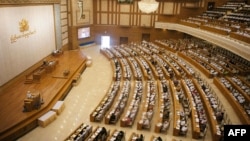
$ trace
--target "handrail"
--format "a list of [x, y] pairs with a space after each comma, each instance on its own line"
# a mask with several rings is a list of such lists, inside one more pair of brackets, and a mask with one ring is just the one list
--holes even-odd
[[219, 35], [208, 31], [202, 30], [198, 28], [194, 28], [187, 26], [179, 24], [174, 23], [162, 22], [155, 22], [155, 28], [158, 28], [171, 30], [175, 30], [186, 33], [193, 36], [197, 37], [210, 42], [218, 46], [226, 49], [244, 58], [249, 61], [250, 61], [250, 44], [246, 43], [239, 42], [234, 39], [227, 36]]

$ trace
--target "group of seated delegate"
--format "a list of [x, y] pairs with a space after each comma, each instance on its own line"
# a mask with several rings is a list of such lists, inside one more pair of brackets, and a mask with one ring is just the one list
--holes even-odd
[[122, 126], [126, 127], [127, 126], [132, 126], [134, 122], [134, 121], [139, 109], [142, 97], [143, 86], [143, 82], [141, 81], [135, 81], [135, 86], [134, 93], [132, 97], [132, 101], [131, 101], [127, 110], [125, 113], [125, 114], [124, 118], [123, 116], [121, 121]]
[[175, 119], [176, 121], [175, 120], [176, 124], [176, 126], [175, 128], [179, 131], [178, 133], [179, 135], [183, 135], [185, 136], [187, 134], [188, 128], [187, 129], [188, 124], [188, 117], [190, 117], [190, 111], [191, 113], [189, 101], [184, 94], [183, 90], [180, 84], [180, 82], [179, 80], [175, 80], [173, 81], [174, 87], [174, 88], [176, 91], [176, 97], [177, 95], [176, 99], [178, 103], [181, 103], [181, 107], [175, 114], [179, 117]]
[[249, 101], [245, 99], [245, 98], [242, 93], [235, 88], [226, 78], [222, 77], [218, 79], [220, 80], [220, 82], [228, 89], [230, 93], [237, 101], [242, 107], [245, 111], [248, 116], [250, 117], [250, 107], [247, 105], [249, 105]]
[[110, 59], [114, 58], [114, 54], [107, 48], [105, 48], [101, 50], [102, 53], [109, 59]]
[[[168, 61], [169, 57], [165, 54], [163, 54], [161, 55], [163, 57], [160, 57], [160, 55], [156, 55], [153, 55], [153, 59], [156, 60], [157, 63], [154, 64], [158, 73], [160, 81], [161, 80], [163, 80], [165, 78], [164, 73], [165, 72], [167, 72], [166, 76], [167, 75], [171, 80], [174, 76], [176, 76], [175, 72], [174, 72], [172, 67], [169, 64], [171, 63]], [[165, 71], [164, 70], [165, 68]]]
[[153, 77], [153, 73], [149, 65], [145, 59], [143, 58], [145, 57], [140, 56], [136, 57], [138, 58], [139, 64], [140, 62], [142, 67], [143, 65], [143, 67], [145, 71], [144, 70], [145, 74], [145, 75], [149, 81], [150, 80], [153, 79], [154, 75]]
[[232, 68], [236, 70], [236, 74], [248, 74], [250, 69], [250, 62], [240, 56], [229, 51], [223, 48], [217, 47], [211, 47], [210, 51], [212, 55], [213, 54], [217, 56], [220, 56], [220, 59], [225, 61], [228, 65], [234, 67]]
[[[131, 98], [132, 98], [130, 102], [126, 107], [128, 106], [127, 111], [125, 111], [124, 115], [121, 119], [121, 126], [123, 127], [132, 125], [138, 112], [140, 107], [143, 106], [142, 119], [143, 119], [144, 127], [151, 127], [146, 123], [150, 123], [150, 115], [154, 113], [154, 110], [149, 110], [152, 105], [150, 104], [154, 98], [151, 98], [151, 95], [145, 95], [145, 101], [147, 106], [141, 104], [143, 90], [144, 92], [143, 85], [144, 81], [142, 72], [147, 72], [146, 74], [153, 76], [147, 80], [155, 81], [153, 78], [154, 74], [161, 76], [156, 78], [161, 81], [163, 94], [159, 93], [159, 95], [166, 98], [162, 98], [166, 102], [162, 102], [164, 106], [161, 105], [162, 117], [167, 117], [170, 111], [167, 107], [167, 104], [171, 105], [168, 98], [168, 94], [167, 85], [163, 85], [166, 78], [164, 70], [165, 71], [172, 76], [168, 79], [173, 81], [176, 76], [175, 71], [176, 69], [180, 74], [185, 74], [183, 68], [187, 68], [194, 77], [194, 70], [186, 63], [176, 55], [174, 55], [171, 53], [160, 53], [161, 50], [158, 47], [151, 44], [147, 44], [147, 42], [142, 42], [144, 43], [140, 45], [136, 43], [126, 45], [121, 49], [118, 47], [114, 49], [109, 49], [116, 58], [120, 58], [116, 61], [121, 63], [120, 68], [122, 74], [128, 70], [132, 70], [131, 76], [132, 74], [131, 80], [125, 83], [131, 83], [133, 80], [135, 87], [134, 92], [132, 92]], [[206, 51], [207, 50], [201, 50], [207, 47], [207, 44], [202, 41], [190, 39], [185, 39], [184, 41], [180, 39], [176, 41], [171, 45], [178, 47], [180, 46], [188, 52], [194, 56], [196, 56], [195, 60], [202, 60], [202, 62], [212, 69], [217, 68], [218, 70], [225, 71], [225, 67], [227, 63], [233, 68], [235, 66], [226, 59], [230, 56], [230, 52], [222, 54], [222, 51], [219, 51], [215, 54], [211, 53], [211, 50], [207, 51], [210, 55], [206, 56]], [[183, 133], [188, 132], [188, 126], [187, 119], [191, 112], [190, 112], [193, 107], [189, 107], [190, 103], [194, 103], [194, 106], [197, 112], [195, 115], [195, 121], [202, 132], [206, 131], [207, 121], [206, 113], [202, 104], [201, 98], [200, 98], [197, 90], [192, 88], [195, 86], [184, 77], [187, 75], [180, 75], [183, 77], [179, 79], [184, 79], [190, 91], [192, 98], [190, 102], [184, 95], [182, 90], [177, 91], [179, 99], [183, 104], [185, 108], [183, 111], [178, 111], [181, 118], [178, 122], [179, 128]], [[211, 106], [214, 110], [214, 114], [218, 123], [223, 121], [225, 113], [222, 108], [218, 108], [219, 102], [209, 90], [211, 90], [206, 87], [202, 86], [202, 89], [206, 95]], [[250, 66], [246, 64], [240, 62], [244, 62], [244, 60], [236, 59], [234, 61], [235, 65]], [[114, 112], [116, 107], [121, 106], [117, 103], [115, 103], [110, 111]], [[165, 127], [169, 126], [169, 121], [167, 122], [162, 122], [162, 125], [166, 123]], [[120, 97], [118, 101], [122, 100], [124, 98], [119, 95]], [[119, 115], [113, 119], [119, 120]], [[191, 50], [193, 48], [197, 49], [198, 52]], [[217, 46], [212, 51], [216, 52]], [[126, 76], [120, 79], [126, 80]], [[151, 81], [146, 81], [145, 85]], [[148, 110], [145, 111], [144, 112], [145, 106]], [[212, 65], [206, 62], [212, 62]], [[218, 132], [220, 132], [219, 125], [218, 128]], [[216, 59], [217, 56], [220, 59]], [[123, 91], [121, 88], [119, 91]], [[157, 72], [155, 74], [154, 70]], [[123, 85], [128, 85], [124, 83]], [[158, 86], [156, 88], [160, 89]], [[161, 129], [164, 131], [164, 128]]]
[[131, 137], [130, 137], [129, 141], [144, 141], [144, 137], [143, 134], [132, 133]]
[[163, 141], [161, 137], [159, 136], [158, 137], [154, 137], [153, 136], [152, 141]]
[[127, 60], [123, 58], [121, 58], [120, 61], [122, 66], [123, 74], [123, 78], [126, 80], [131, 80], [132, 75], [132, 71], [129, 65]]
[[145, 129], [149, 129], [151, 126], [151, 122], [154, 112], [156, 96], [156, 89], [155, 82], [153, 81], [147, 81], [147, 90], [145, 102], [142, 110], [142, 114], [139, 121], [139, 124], [143, 126], [141, 128]]
[[121, 92], [119, 93], [118, 100], [115, 102], [113, 107], [112, 107], [110, 112], [108, 113], [106, 118], [109, 120], [105, 123], [111, 124], [115, 124], [116, 123], [123, 112], [125, 107], [127, 104], [128, 99], [130, 90], [131, 88], [131, 82], [127, 80], [127, 81], [124, 82], [123, 85]]
[[109, 131], [106, 131], [108, 130], [104, 127], [97, 127], [97, 129], [93, 132], [92, 133], [90, 136], [87, 140], [88, 141], [103, 141], [107, 140], [107, 139], [109, 135]]
[[120, 87], [120, 83], [121, 82], [118, 81], [114, 82], [105, 97], [102, 101], [97, 107], [91, 115], [91, 121], [101, 121], [106, 113], [109, 109], [113, 103], [114, 99], [117, 94]]
[[125, 133], [124, 132], [120, 130], [121, 131], [115, 130], [113, 134], [111, 136], [108, 141], [125, 141]]
[[74, 131], [65, 141], [79, 141], [86, 140], [89, 135], [90, 135], [92, 131], [92, 126], [90, 125], [88, 125], [84, 123], [82, 124], [75, 130]]
[[[178, 64], [186, 69], [188, 74], [191, 76], [194, 76], [195, 72], [191, 66], [187, 64], [180, 58], [175, 55], [170, 55]], [[182, 72], [181, 74], [183, 75]]]
[[[250, 38], [249, 32], [245, 29], [249, 28], [250, 24], [249, 25], [250, 17], [249, 11], [248, 9], [249, 5], [240, 3], [232, 4], [228, 4], [228, 1], [227, 3], [217, 7], [211, 9], [206, 11], [202, 14], [195, 17], [189, 17], [185, 19], [181, 19], [181, 23], [188, 26], [194, 27], [193, 25], [198, 25], [196, 27], [204, 29], [213, 32], [223, 34], [221, 33], [228, 35], [233, 38], [247, 42], [245, 39], [239, 38], [231, 35], [232, 32], [233, 34], [236, 30], [236, 33], [246, 37], [246, 38]], [[219, 30], [222, 31], [226, 31], [224, 32], [219, 32]], [[184, 24], [186, 23], [192, 23], [190, 24]], [[210, 27], [208, 28], [202, 28], [204, 27]], [[217, 30], [212, 30], [215, 29]]]
[[167, 131], [170, 125], [170, 107], [171, 103], [170, 100], [170, 96], [169, 92], [170, 94], [168, 83], [166, 79], [160, 81], [160, 85], [161, 87], [159, 93], [160, 98], [159, 102], [160, 104], [159, 106], [160, 110], [159, 117], [156, 127], [157, 125], [160, 129], [160, 133], [161, 132], [163, 133]]
[[122, 69], [120, 64], [118, 60], [118, 58], [117, 60], [116, 58], [112, 60], [114, 65], [114, 80], [116, 81], [120, 81], [122, 76]]
[[[212, 122], [216, 124], [216, 130], [214, 134], [216, 134], [220, 136], [223, 136], [224, 129], [224, 125], [226, 121], [225, 120], [225, 111], [220, 104], [218, 100], [209, 87], [203, 80], [199, 79], [198, 80], [197, 82], [199, 83], [201, 88], [205, 95], [204, 95], [205, 100], [207, 100], [209, 104], [205, 105], [211, 107], [212, 110], [210, 110], [210, 120], [215, 120]], [[215, 118], [211, 118], [214, 114]], [[211, 108], [206, 108], [209, 110]]]
[[194, 115], [198, 115], [197, 116], [195, 120], [199, 123], [199, 127], [201, 132], [204, 132], [207, 127], [207, 118], [205, 110], [199, 93], [195, 87], [191, 79], [186, 79], [184, 80], [188, 88], [192, 98], [192, 102], [194, 107], [195, 108], [197, 113]]
[[182, 52], [183, 54], [189, 57], [193, 60], [199, 64], [208, 71], [210, 76], [214, 77], [218, 75], [220, 73], [214, 69], [209, 63], [198, 58], [197, 57], [197, 56], [192, 53], [187, 51], [188, 52]]
[[135, 78], [138, 80], [142, 80], [143, 75], [141, 69], [139, 65], [135, 59], [136, 58], [129, 57], [128, 59], [130, 63], [131, 65], [132, 63], [132, 69], [134, 73]]
[[233, 84], [235, 84], [243, 91], [248, 95], [249, 98], [250, 96], [250, 86], [238, 77], [237, 76], [233, 76], [229, 78], [235, 83]]

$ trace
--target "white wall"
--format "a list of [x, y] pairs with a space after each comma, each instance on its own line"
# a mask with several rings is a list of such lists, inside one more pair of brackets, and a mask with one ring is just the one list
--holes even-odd
[[[49, 55], [52, 51], [56, 49], [55, 36], [54, 14], [53, 5], [41, 5], [37, 6], [22, 6], [0, 7], [0, 22], [1, 24], [0, 29], [1, 33], [0, 40], [0, 86], [7, 82], [43, 58]], [[29, 28], [26, 32], [20, 32], [19, 27], [19, 23], [23, 18], [28, 22]], [[11, 38], [14, 39], [13, 37], [17, 37], [15, 42], [11, 41]], [[29, 34], [29, 36], [23, 36]]]

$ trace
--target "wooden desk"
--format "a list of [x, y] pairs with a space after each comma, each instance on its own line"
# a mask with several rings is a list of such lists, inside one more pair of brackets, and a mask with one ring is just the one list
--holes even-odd
[[45, 68], [41, 67], [33, 73], [33, 80], [38, 81], [39, 81], [44, 74], [46, 74], [46, 72]]
[[60, 115], [60, 113], [64, 110], [65, 106], [64, 101], [57, 101], [55, 105], [52, 107], [52, 111], [54, 111], [58, 114], [56, 115]]
[[193, 79], [194, 84], [196, 88], [200, 94], [201, 99], [202, 101], [207, 114], [209, 123], [211, 127], [210, 129], [212, 133], [212, 135], [213, 141], [220, 141], [222, 135], [217, 132], [218, 131], [217, 129], [218, 123], [216, 119], [215, 114], [207, 98], [206, 99], [206, 94], [204, 92], [201, 87], [195, 79]]
[[48, 112], [39, 118], [38, 119], [38, 123], [41, 127], [45, 127], [49, 124], [56, 119], [56, 112], [52, 111], [50, 111]]
[[86, 123], [81, 123], [66, 139], [63, 140], [66, 141], [71, 141], [73, 140], [78, 141], [85, 140], [92, 132], [92, 126], [90, 125], [84, 124]]
[[[160, 58], [168, 65], [170, 69], [172, 69], [175, 76], [179, 79], [180, 77], [180, 75], [179, 70], [178, 72], [174, 66], [172, 66], [171, 62], [170, 62], [165, 58], [163, 57], [165, 56], [159, 55]], [[165, 78], [168, 79], [170, 79], [170, 75], [168, 71], [167, 71], [165, 67], [162, 66], [164, 74], [165, 74]], [[168, 54], [167, 56], [169, 57]]]
[[198, 68], [201, 72], [205, 74], [205, 76], [209, 77], [207, 78], [212, 78], [213, 77], [211, 73], [205, 68], [198, 63], [188, 56], [184, 55], [186, 54], [180, 53], [178, 51], [178, 55], [193, 65]]
[[181, 126], [177, 125], [177, 121], [180, 121], [180, 115], [177, 113], [181, 111], [181, 106], [178, 99], [178, 95], [175, 93], [177, 93], [174, 85], [172, 81], [170, 83], [170, 88], [172, 92], [171, 92], [173, 104], [174, 113], [173, 116], [173, 135], [175, 136], [179, 136], [180, 131], [180, 127]]
[[33, 110], [38, 109], [40, 108], [42, 103], [41, 102], [41, 97], [39, 92], [33, 92], [32, 94], [31, 92], [31, 97], [28, 98], [28, 97], [24, 99], [24, 112], [29, 112]]
[[236, 39], [247, 43], [250, 44], [250, 37], [245, 36], [240, 34], [236, 32], [232, 32], [230, 33], [230, 37], [231, 37]]
[[175, 49], [162, 44], [163, 43], [155, 42], [154, 41], [155, 44], [165, 49], [174, 53], [178, 52], [175, 50]]
[[[250, 102], [250, 96], [241, 89], [243, 88], [240, 88], [231, 78], [233, 77], [225, 77], [233, 86], [233, 87], [239, 91], [245, 99], [247, 101], [245, 102]], [[240, 79], [239, 77], [238, 79]], [[247, 85], [246, 83], [245, 85]]]
[[192, 132], [192, 136], [194, 139], [198, 139], [200, 136], [200, 131], [199, 122], [196, 121], [196, 120], [198, 117], [197, 112], [195, 106], [194, 107], [192, 100], [193, 102], [192, 98], [193, 99], [188, 87], [184, 80], [181, 80], [181, 83], [186, 95], [186, 96], [190, 102], [191, 112], [191, 116]]
[[[180, 21], [179, 23], [183, 25], [188, 26], [195, 28], [201, 27], [200, 26], [200, 25], [196, 23], [193, 23], [185, 21]], [[193, 21], [193, 20], [192, 19], [192, 21]], [[195, 22], [195, 21], [194, 20], [194, 22]]]

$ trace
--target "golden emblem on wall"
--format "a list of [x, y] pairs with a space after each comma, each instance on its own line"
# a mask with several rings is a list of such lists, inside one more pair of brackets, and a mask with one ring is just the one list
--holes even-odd
[[26, 19], [22, 19], [19, 23], [19, 28], [20, 32], [28, 31], [29, 29], [29, 24], [27, 20]]
[[24, 38], [28, 38], [32, 35], [36, 33], [36, 32], [35, 28], [34, 30], [30, 30], [29, 28], [29, 24], [28, 20], [24, 19], [21, 19], [19, 22], [19, 31], [22, 33], [16, 34], [11, 35], [10, 39], [11, 43], [13, 43], [17, 42], [18, 39]]

